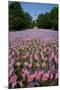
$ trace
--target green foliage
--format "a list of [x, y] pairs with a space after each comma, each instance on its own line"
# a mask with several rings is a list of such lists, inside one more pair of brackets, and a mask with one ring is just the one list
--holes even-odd
[[32, 28], [36, 26], [39, 28], [46, 28], [49, 29], [47, 28], [52, 29], [58, 30], [58, 7], [54, 7], [50, 12], [43, 14], [39, 14], [37, 20], [35, 21], [33, 20], [32, 22], [32, 18], [29, 13], [23, 11], [23, 10], [20, 3], [18, 2], [13, 2], [9, 4], [9, 30], [11, 31], [15, 31], [19, 30], [19, 31], [23, 29], [27, 29]]
[[36, 23], [34, 19], [32, 22], [32, 28], [36, 26]]
[[24, 28], [32, 28], [32, 17], [28, 14], [30, 13], [25, 12], [24, 15], [24, 24], [26, 27]]
[[27, 13], [23, 11], [19, 2], [12, 2], [9, 6], [9, 30], [12, 31], [20, 30], [28, 28], [31, 28], [32, 26], [32, 17]]
[[57, 29], [58, 29], [58, 7], [55, 7], [51, 10], [50, 15], [50, 19], [52, 24], [52, 28]]
[[49, 28], [58, 30], [58, 7], [54, 7], [49, 13], [41, 14], [39, 14], [37, 20], [36, 21], [38, 28]]

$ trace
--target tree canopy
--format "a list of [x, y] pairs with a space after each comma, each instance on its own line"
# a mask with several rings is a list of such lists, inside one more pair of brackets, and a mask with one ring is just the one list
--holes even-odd
[[20, 30], [28, 28], [31, 28], [32, 26], [32, 18], [29, 14], [29, 13], [23, 11], [22, 7], [21, 9], [21, 4], [18, 2], [12, 2], [9, 6], [9, 30], [12, 31], [16, 30]]
[[58, 30], [58, 7], [54, 7], [49, 13], [41, 14], [39, 14], [37, 20], [36, 21], [38, 28], [49, 28], [53, 29]]
[[9, 4], [9, 30], [12, 31], [22, 30], [23, 29], [32, 28], [36, 26], [39, 28], [44, 28], [58, 30], [58, 7], [57, 7], [51, 8], [53, 9], [49, 12], [44, 14], [39, 14], [37, 18], [37, 20], [32, 20], [32, 18], [29, 13], [24, 11], [22, 8], [20, 3], [18, 2], [13, 2]]

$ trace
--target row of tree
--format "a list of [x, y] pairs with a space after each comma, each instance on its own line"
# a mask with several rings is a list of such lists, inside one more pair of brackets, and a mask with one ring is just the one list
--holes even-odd
[[38, 16], [37, 20], [33, 21], [32, 18], [29, 13], [23, 11], [23, 10], [20, 3], [18, 2], [13, 2], [9, 4], [9, 30], [11, 31], [15, 31], [29, 28], [34, 28], [32, 27], [37, 26], [39, 28], [52, 28], [58, 30], [58, 7], [54, 7], [51, 11], [51, 12], [43, 14], [38, 15]]
[[58, 30], [58, 7], [54, 7], [49, 13], [41, 14], [39, 15], [36, 21], [38, 28], [50, 28], [56, 30]]

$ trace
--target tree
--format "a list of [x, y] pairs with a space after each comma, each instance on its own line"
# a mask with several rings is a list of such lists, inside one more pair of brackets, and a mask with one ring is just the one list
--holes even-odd
[[31, 28], [32, 26], [32, 18], [29, 13], [24, 12], [22, 8], [21, 9], [21, 4], [18, 2], [11, 2], [13, 3], [9, 4], [9, 30], [12, 31], [20, 30], [28, 28]]
[[54, 7], [50, 12], [43, 14], [39, 14], [37, 20], [36, 21], [38, 28], [50, 28], [51, 29], [52, 28], [56, 30], [58, 30], [58, 7]]
[[45, 23], [44, 18], [44, 14], [40, 14], [39, 16], [38, 14], [37, 24], [38, 28], [44, 28], [44, 21]]
[[34, 19], [32, 22], [32, 28], [37, 26], [36, 23], [36, 21]]
[[32, 28], [32, 17], [28, 14], [30, 13], [25, 12], [24, 15], [24, 22], [25, 28]]
[[50, 20], [52, 24], [52, 28], [53, 28], [58, 30], [58, 7], [54, 7], [51, 11], [49, 16], [50, 18]]

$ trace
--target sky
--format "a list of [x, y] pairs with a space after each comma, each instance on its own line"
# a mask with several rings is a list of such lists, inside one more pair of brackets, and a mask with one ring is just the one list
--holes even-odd
[[55, 4], [48, 4], [44, 3], [46, 4], [40, 3], [33, 3], [25, 2], [21, 2], [21, 5], [24, 11], [29, 13], [32, 17], [33, 21], [34, 20], [38, 17], [39, 14], [44, 13], [51, 11], [51, 10], [54, 6], [58, 6]]

